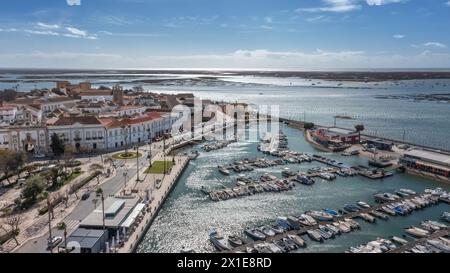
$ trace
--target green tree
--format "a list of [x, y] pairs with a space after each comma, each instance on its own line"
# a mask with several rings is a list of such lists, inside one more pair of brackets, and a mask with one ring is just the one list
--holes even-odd
[[304, 122], [304, 128], [305, 130], [309, 130], [313, 128], [314, 128], [315, 124], [310, 122], [306, 122], [305, 124]]
[[364, 131], [365, 129], [364, 125], [362, 124], [357, 124], [356, 126], [355, 124], [355, 129], [359, 134], [359, 141], [361, 141], [361, 131]]
[[41, 176], [37, 175], [33, 176], [28, 179], [27, 178], [26, 184], [23, 190], [22, 191], [22, 196], [29, 201], [33, 202], [36, 201], [37, 196], [43, 191], [45, 187], [45, 182], [44, 180]]
[[66, 251], [67, 249], [67, 226], [65, 222], [59, 222], [57, 226], [58, 230], [63, 230], [64, 232], [64, 247]]
[[59, 157], [63, 154], [65, 149], [65, 145], [64, 144], [56, 133], [54, 133], [51, 137], [51, 142], [50, 146], [54, 155], [58, 157]]

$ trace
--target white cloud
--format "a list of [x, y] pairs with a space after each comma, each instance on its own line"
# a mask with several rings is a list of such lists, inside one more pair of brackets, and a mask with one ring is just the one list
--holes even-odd
[[323, 4], [323, 5], [318, 7], [304, 8], [300, 8], [295, 11], [300, 12], [334, 12], [338, 13], [354, 11], [355, 10], [359, 10], [361, 7], [357, 2], [356, 0], [322, 0]]
[[74, 27], [66, 27], [66, 30], [72, 34], [78, 36], [85, 37], [87, 36], [87, 32]]
[[17, 32], [18, 30], [14, 28], [12, 28], [4, 29], [0, 28], [0, 32]]
[[449, 1], [445, 3], [445, 5], [450, 7], [450, 1]]
[[408, 1], [409, 0], [366, 0], [367, 4], [371, 6], [379, 6], [394, 3], [400, 3]]
[[405, 38], [405, 35], [401, 34], [395, 34], [397, 35], [393, 35], [393, 38], [397, 39], [401, 39]]
[[59, 29], [60, 27], [59, 25], [55, 24], [48, 24], [40, 22], [39, 22], [36, 24], [37, 28], [46, 29]]
[[67, 5], [72, 6], [77, 6], [81, 5], [81, 0], [66, 0]]
[[25, 33], [39, 35], [46, 35], [55, 36], [59, 36], [59, 33], [49, 30], [24, 30]]
[[428, 43], [424, 43], [423, 46], [428, 47], [444, 48], [447, 48], [447, 45], [444, 44], [439, 42], [426, 42]]

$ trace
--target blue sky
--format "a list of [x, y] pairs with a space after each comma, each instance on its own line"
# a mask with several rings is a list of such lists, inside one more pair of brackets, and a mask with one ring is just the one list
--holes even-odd
[[39, 1], [15, 0], [0, 2], [0, 67], [91, 68], [213, 68], [258, 69], [304, 69], [419, 68], [450, 68], [450, 0], [278, 0], [274, 1], [252, 0], [45, 0]]

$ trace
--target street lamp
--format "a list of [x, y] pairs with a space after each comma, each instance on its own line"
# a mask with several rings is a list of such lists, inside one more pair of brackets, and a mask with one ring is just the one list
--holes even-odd
[[123, 192], [125, 193], [127, 181], [127, 177], [128, 175], [127, 171], [124, 171], [123, 175], [124, 177], [124, 191]]
[[136, 181], [138, 182], [140, 181], [139, 174], [139, 149], [138, 151], [139, 147], [137, 144], [135, 147], [136, 151], [137, 167], [137, 176]]

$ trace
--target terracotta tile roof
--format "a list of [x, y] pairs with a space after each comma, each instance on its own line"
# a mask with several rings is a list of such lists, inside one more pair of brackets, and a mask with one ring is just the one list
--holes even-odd
[[85, 125], [100, 125], [102, 124], [98, 118], [94, 116], [77, 116], [73, 117], [61, 116], [57, 121], [52, 124], [54, 126], [63, 126], [72, 125], [76, 123], [79, 123]]
[[157, 112], [150, 112], [140, 116], [132, 118], [127, 118], [120, 120], [124, 123], [129, 125], [142, 123], [145, 122], [157, 119], [161, 117], [161, 114]]

